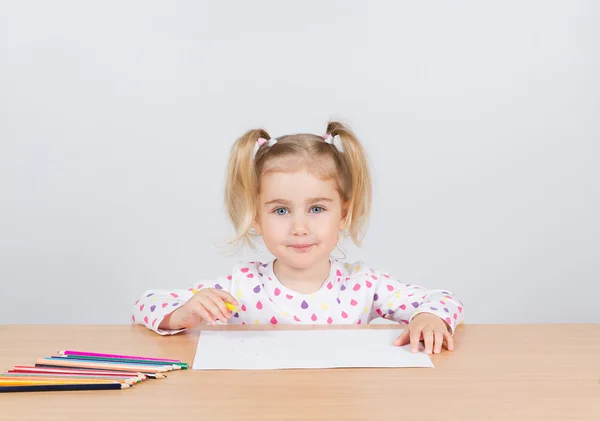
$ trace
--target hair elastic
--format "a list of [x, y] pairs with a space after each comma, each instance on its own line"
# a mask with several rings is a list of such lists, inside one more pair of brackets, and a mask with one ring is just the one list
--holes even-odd
[[332, 133], [328, 133], [323, 136], [322, 136], [325, 142], [332, 145], [336, 147], [336, 148], [339, 152], [343, 152], [343, 147], [339, 135], [332, 136]]

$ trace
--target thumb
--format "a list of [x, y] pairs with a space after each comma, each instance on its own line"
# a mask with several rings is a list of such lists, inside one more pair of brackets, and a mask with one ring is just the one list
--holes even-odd
[[410, 335], [408, 328], [405, 328], [401, 335], [395, 340], [393, 344], [397, 346], [402, 346], [407, 344], [410, 342], [409, 337], [409, 333]]

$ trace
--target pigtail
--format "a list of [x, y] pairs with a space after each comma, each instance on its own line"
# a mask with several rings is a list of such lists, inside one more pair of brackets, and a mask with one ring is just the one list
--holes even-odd
[[258, 197], [258, 178], [254, 163], [254, 153], [258, 138], [270, 139], [268, 133], [261, 129], [255, 129], [247, 132], [236, 140], [231, 150], [227, 170], [225, 193], [225, 202], [229, 217], [235, 229], [235, 236], [229, 243], [235, 243], [242, 240], [251, 246], [248, 236], [255, 218], [255, 213]]
[[339, 153], [340, 158], [345, 162], [344, 166], [350, 170], [352, 181], [349, 198], [345, 198], [347, 202], [346, 218], [345, 229], [356, 245], [359, 245], [363, 239], [371, 209], [372, 195], [372, 183], [367, 156], [365, 151], [355, 134], [348, 127], [341, 123], [333, 121], [328, 123], [327, 128], [327, 133], [334, 137], [338, 135], [342, 145], [343, 151]]

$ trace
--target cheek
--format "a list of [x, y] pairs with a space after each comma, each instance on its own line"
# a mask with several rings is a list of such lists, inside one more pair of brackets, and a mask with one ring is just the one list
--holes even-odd
[[321, 236], [323, 241], [326, 241], [330, 239], [334, 242], [337, 243], [339, 232], [339, 218], [332, 213], [326, 215], [322, 215], [322, 217], [315, 220], [315, 231]]
[[286, 231], [286, 228], [288, 224], [285, 217], [275, 217], [272, 215], [267, 215], [263, 220], [262, 228], [264, 237], [273, 238], [278, 238], [283, 236]]

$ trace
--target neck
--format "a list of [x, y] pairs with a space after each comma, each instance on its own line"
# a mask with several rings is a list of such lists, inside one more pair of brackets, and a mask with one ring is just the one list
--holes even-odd
[[273, 265], [273, 270], [276, 276], [281, 283], [288, 288], [297, 292], [306, 294], [310, 294], [319, 290], [328, 277], [331, 269], [331, 264], [328, 258], [308, 268], [296, 268], [285, 264], [278, 259], [276, 259]]

